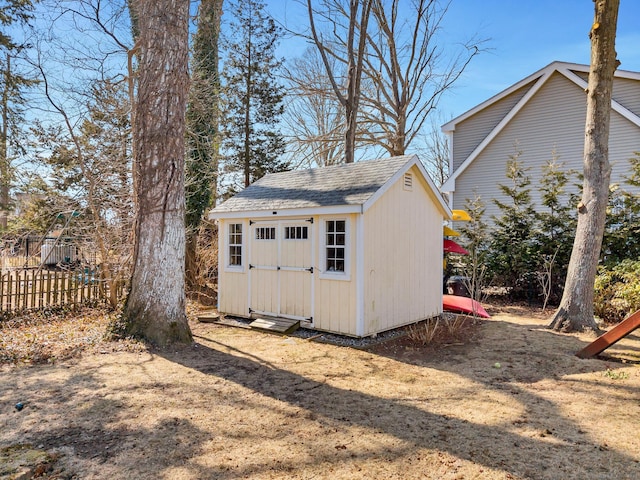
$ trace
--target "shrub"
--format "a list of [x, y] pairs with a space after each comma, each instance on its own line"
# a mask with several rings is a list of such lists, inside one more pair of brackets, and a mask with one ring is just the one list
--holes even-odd
[[616, 323], [622, 321], [626, 316], [640, 308], [640, 261], [625, 260], [611, 267], [604, 266], [600, 268], [595, 284], [594, 313], [606, 323]]

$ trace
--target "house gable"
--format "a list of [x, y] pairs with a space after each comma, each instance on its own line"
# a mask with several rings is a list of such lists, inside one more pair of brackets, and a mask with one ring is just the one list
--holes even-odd
[[[584, 122], [586, 114], [586, 104], [583, 90], [576, 88], [575, 82], [559, 72], [554, 72], [532, 97], [488, 143], [456, 178], [453, 208], [464, 208], [465, 198], [472, 198], [477, 194], [485, 203], [487, 217], [501, 214], [492, 199], [507, 200], [497, 185], [511, 185], [505, 174], [507, 159], [517, 153], [531, 181], [531, 195], [533, 203], [539, 205], [541, 201], [537, 187], [541, 181], [545, 162], [555, 156], [565, 170], [575, 172], [568, 188], [576, 193], [577, 173], [583, 170]], [[613, 109], [611, 121], [610, 148], [609, 152], [612, 165], [612, 183], [619, 182], [628, 171], [627, 161], [633, 151], [640, 147], [640, 131], [636, 125], [617, 111]]]
[[[562, 91], [569, 91], [564, 88], [568, 85], [580, 97], [575, 100], [586, 112], [586, 91], [587, 83], [584, 76], [588, 74], [589, 66], [555, 62], [546, 67], [443, 126], [442, 130], [454, 138], [451, 142], [453, 152], [450, 161], [454, 169], [450, 177], [440, 189], [446, 192], [453, 192], [457, 190], [457, 180], [477, 158], [487, 156], [485, 151], [513, 120], [523, 108], [541, 95], [549, 95], [552, 89], [542, 87], [549, 82], [557, 82], [558, 76], [562, 76], [570, 82], [562, 86]], [[640, 88], [640, 74], [622, 71], [617, 73], [613, 88], [617, 95], [612, 102], [612, 109], [640, 129], [640, 118], [637, 114]], [[470, 141], [464, 137], [474, 137], [466, 132], [472, 130], [474, 122], [483, 123], [481, 113], [494, 110], [494, 106], [518, 92], [526, 86], [530, 86], [525, 95], [521, 97], [496, 125], [477, 145], [472, 152], [465, 156], [465, 151], [456, 153], [456, 148], [466, 142], [473, 144], [477, 139]], [[557, 103], [549, 102], [547, 107], [553, 111], [555, 115], [566, 116]], [[584, 116], [578, 122], [584, 129]], [[560, 124], [559, 128], [562, 132], [565, 128]], [[458, 154], [464, 157], [462, 164]], [[494, 111], [502, 111], [499, 107]], [[569, 106], [571, 111], [576, 110]], [[509, 152], [514, 152], [512, 147]]]
[[[454, 172], [489, 135], [532, 88], [535, 84], [535, 80], [523, 86], [492, 104], [456, 124], [455, 129], [456, 135], [453, 136], [452, 149], [452, 168]], [[454, 130], [446, 130], [451, 132]]]

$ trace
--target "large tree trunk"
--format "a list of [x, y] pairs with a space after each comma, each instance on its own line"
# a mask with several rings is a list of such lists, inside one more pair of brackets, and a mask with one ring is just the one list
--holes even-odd
[[595, 278], [601, 249], [608, 201], [610, 174], [611, 169], [608, 160], [609, 131], [613, 78], [618, 63], [616, 59], [615, 44], [619, 0], [595, 0], [595, 19], [590, 33], [591, 41], [591, 65], [588, 84], [584, 156], [584, 179], [582, 199], [578, 206], [578, 218], [576, 235], [567, 274], [564, 292], [560, 305], [549, 326], [556, 330], [568, 331], [599, 330], [594, 318], [593, 307]]
[[189, 81], [188, 66], [188, 24], [189, 0], [137, 0], [132, 3], [138, 21], [139, 35], [137, 42], [139, 65], [133, 132], [135, 145], [134, 162], [135, 195], [136, 205], [134, 260], [131, 287], [123, 313], [125, 333], [139, 337], [158, 345], [165, 345], [176, 342], [190, 342], [192, 337], [186, 318], [184, 278], [185, 268], [185, 199], [184, 194], [185, 114]]

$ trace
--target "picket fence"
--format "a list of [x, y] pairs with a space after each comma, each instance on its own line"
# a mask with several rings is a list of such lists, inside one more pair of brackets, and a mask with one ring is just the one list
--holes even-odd
[[106, 284], [98, 279], [95, 273], [86, 268], [74, 271], [53, 271], [33, 269], [22, 269], [3, 272], [0, 278], [0, 312], [7, 313], [82, 304], [94, 301], [103, 301], [107, 298], [109, 293]]

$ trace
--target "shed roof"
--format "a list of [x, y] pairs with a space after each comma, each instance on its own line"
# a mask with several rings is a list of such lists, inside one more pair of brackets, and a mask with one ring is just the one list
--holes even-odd
[[401, 156], [305, 170], [296, 170], [287, 172], [268, 174], [212, 210], [209, 216], [213, 218], [228, 217], [232, 214], [243, 212], [277, 212], [283, 210], [333, 210], [329, 207], [342, 207], [341, 212], [362, 212], [366, 203], [376, 199], [379, 192], [414, 165], [418, 166], [434, 195], [447, 215], [448, 208], [435, 188], [418, 158], [414, 155]]

